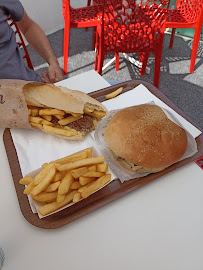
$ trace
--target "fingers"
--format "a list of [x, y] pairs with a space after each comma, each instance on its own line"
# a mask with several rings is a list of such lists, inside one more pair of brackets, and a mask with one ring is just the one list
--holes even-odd
[[48, 73], [49, 72], [45, 71], [43, 72], [42, 73], [42, 78], [41, 76], [42, 81], [46, 83], [50, 83], [49, 76], [48, 78]]
[[54, 69], [48, 68], [48, 76], [51, 83], [55, 83], [56, 81], [56, 73]]
[[53, 83], [57, 82], [61, 80], [63, 80], [63, 76], [59, 66], [54, 66], [50, 65], [47, 70], [42, 73], [42, 78], [40, 79], [46, 83]]

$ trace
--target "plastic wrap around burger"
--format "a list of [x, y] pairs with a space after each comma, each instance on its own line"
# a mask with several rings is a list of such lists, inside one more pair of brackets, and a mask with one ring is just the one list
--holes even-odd
[[117, 157], [118, 161], [127, 168], [140, 173], [146, 172], [150, 173], [154, 173], [162, 170], [176, 162], [183, 156], [187, 148], [187, 136], [185, 130], [170, 120], [166, 115], [161, 108], [155, 105], [145, 104], [126, 108], [116, 113], [109, 122], [104, 133], [104, 137], [109, 147]]

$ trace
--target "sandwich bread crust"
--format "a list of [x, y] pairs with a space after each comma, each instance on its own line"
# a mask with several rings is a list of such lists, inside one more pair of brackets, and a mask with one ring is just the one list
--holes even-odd
[[101, 103], [84, 93], [80, 91], [75, 90], [71, 90], [65, 87], [58, 87], [53, 85], [36, 82], [29, 82], [23, 86], [23, 92], [25, 96], [26, 103], [31, 106], [46, 107], [54, 108], [74, 113], [83, 113], [84, 107], [90, 105], [97, 109], [101, 111], [106, 111], [106, 109]]

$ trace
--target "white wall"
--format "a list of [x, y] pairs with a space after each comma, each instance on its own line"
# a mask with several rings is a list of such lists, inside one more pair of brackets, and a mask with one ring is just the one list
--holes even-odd
[[[20, 0], [29, 16], [36, 22], [40, 25], [47, 35], [52, 33], [63, 28], [64, 23], [62, 13], [62, 0]], [[71, 5], [76, 8], [82, 6], [86, 6], [87, 2], [87, 0], [71, 0]]]

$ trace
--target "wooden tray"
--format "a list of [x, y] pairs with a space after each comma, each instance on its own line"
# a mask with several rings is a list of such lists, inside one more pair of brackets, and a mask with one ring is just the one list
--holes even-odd
[[[198, 148], [198, 152], [192, 157], [179, 162], [165, 169], [165, 170], [155, 174], [151, 174], [140, 178], [122, 183], [118, 180], [115, 180], [99, 191], [82, 201], [57, 213], [44, 218], [40, 219], [37, 214], [33, 214], [30, 207], [27, 196], [23, 194], [24, 186], [19, 184], [18, 182], [22, 177], [22, 175], [15, 147], [12, 140], [11, 134], [9, 129], [6, 129], [4, 133], [3, 138], [8, 158], [19, 203], [21, 211], [26, 220], [33, 225], [45, 229], [53, 229], [58, 228], [67, 224], [78, 218], [79, 218], [120, 197], [146, 184], [155, 180], [161, 176], [166, 174], [200, 157], [203, 153], [203, 133], [196, 140]], [[105, 88], [89, 94], [101, 102], [105, 100], [104, 96], [122, 86], [125, 92], [132, 89], [141, 83], [147, 87], [152, 93], [199, 129], [196, 125], [154, 86], [146, 82], [139, 80], [132, 80], [134, 81], [129, 81]]]

